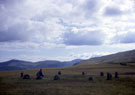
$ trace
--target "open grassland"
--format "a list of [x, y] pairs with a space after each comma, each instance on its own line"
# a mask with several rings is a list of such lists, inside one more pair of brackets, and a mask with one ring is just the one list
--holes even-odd
[[[39, 69], [32, 70], [28, 70], [22, 71], [26, 74], [28, 74], [32, 77], [31, 78], [30, 80], [25, 80], [20, 78], [20, 72], [23, 72], [21, 71], [0, 71], [0, 95], [135, 95], [135, 76], [134, 74], [130, 75], [125, 74], [125, 73], [130, 72], [135, 72], [135, 66], [122, 66], [118, 64], [94, 64], [90, 65], [81, 65], [75, 66], [68, 68], [52, 68], [42, 69], [45, 76], [46, 77], [42, 80], [36, 80], [36, 73]], [[114, 77], [114, 72], [116, 72], [116, 71], [120, 74], [118, 79], [113, 78], [112, 80], [106, 80], [106, 74], [108, 72], [112, 73]], [[62, 75], [60, 75], [61, 80], [53, 80], [53, 76], [57, 74], [58, 70], [62, 72]], [[94, 80], [92, 81], [88, 81], [88, 77], [90, 76], [93, 76]], [[100, 72], [104, 72], [105, 74], [104, 78], [100, 76]], [[83, 71], [88, 73], [85, 76], [81, 75], [81, 71], [82, 73]]]

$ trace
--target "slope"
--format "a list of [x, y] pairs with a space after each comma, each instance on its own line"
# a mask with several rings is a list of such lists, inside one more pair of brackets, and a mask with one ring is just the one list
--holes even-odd
[[93, 58], [86, 60], [84, 60], [76, 64], [76, 65], [83, 64], [90, 64], [105, 63], [135, 63], [135, 50], [129, 50], [131, 51], [120, 52], [118, 53], [105, 56]]

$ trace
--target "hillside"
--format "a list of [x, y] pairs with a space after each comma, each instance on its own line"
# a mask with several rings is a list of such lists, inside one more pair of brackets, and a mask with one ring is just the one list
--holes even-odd
[[34, 63], [26, 61], [18, 60], [12, 59], [14, 60], [10, 60], [5, 62], [1, 62], [0, 65], [0, 70], [20, 70], [32, 68], [34, 67]]
[[76, 59], [71, 61], [66, 61], [60, 62], [62, 61], [49, 60], [36, 62], [36, 64], [35, 68], [46, 68], [59, 67], [68, 67], [74, 65], [76, 63], [80, 62], [80, 59]]
[[[36, 73], [40, 70], [38, 69], [27, 70], [7, 71], [0, 71], [0, 95], [135, 95], [135, 66], [122, 66], [118, 64], [88, 64], [84, 65], [79, 65], [66, 68], [43, 68], [42, 71], [45, 76], [44, 78], [40, 80], [36, 80]], [[32, 79], [27, 80], [20, 77], [20, 72], [24, 72], [24, 74], [29, 74], [31, 78]], [[111, 73], [113, 77], [112, 80], [106, 80], [106, 76], [107, 72]], [[61, 71], [60, 80], [55, 80], [53, 79], [56, 74], [58, 74], [58, 71]], [[120, 74], [118, 79], [114, 78], [114, 74], [116, 71]], [[104, 72], [104, 76], [100, 76], [100, 72]], [[93, 80], [88, 80], [89, 77], [93, 77]], [[82, 75], [82, 72], [86, 72], [86, 75]]]
[[78, 59], [70, 61], [60, 62], [62, 61], [49, 60], [36, 62], [32, 62], [26, 61], [18, 60], [12, 59], [14, 60], [10, 60], [5, 62], [1, 62], [0, 65], [0, 70], [21, 70], [30, 69], [41, 68], [45, 68], [60, 67], [67, 67], [71, 66], [76, 63], [81, 61], [79, 60], [81, 59]]
[[106, 63], [135, 63], [135, 50], [130, 50], [132, 51], [127, 51], [118, 53], [105, 56], [93, 58], [86, 60], [84, 60], [74, 65], [85, 64], [91, 64]]

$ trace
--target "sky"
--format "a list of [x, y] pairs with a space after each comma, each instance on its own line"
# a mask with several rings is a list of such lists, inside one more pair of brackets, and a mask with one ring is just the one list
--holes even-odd
[[93, 57], [106, 55], [119, 52], [135, 49], [135, 0], [0, 0], [0, 61], [4, 61], [12, 59], [16, 59], [30, 61], [34, 62], [44, 60], [55, 60], [66, 61], [80, 58], [83, 59], [88, 59]]

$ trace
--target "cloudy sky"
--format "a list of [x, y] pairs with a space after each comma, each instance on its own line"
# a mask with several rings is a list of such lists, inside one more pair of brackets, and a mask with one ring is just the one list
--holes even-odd
[[135, 49], [135, 0], [0, 0], [0, 61], [4, 61], [12, 59], [17, 59], [33, 61], [46, 60], [51, 60], [49, 59], [65, 61], [66, 60], [70, 60], [78, 58], [86, 59], [92, 57], [104, 55], [129, 50]]

